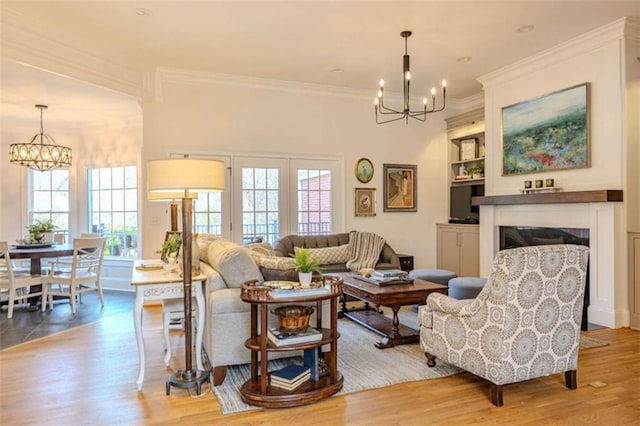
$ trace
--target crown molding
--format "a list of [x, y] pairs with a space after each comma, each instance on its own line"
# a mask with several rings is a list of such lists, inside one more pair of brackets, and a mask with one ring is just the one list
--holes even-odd
[[[196, 85], [226, 85], [299, 94], [334, 97], [346, 99], [354, 99], [372, 101], [375, 97], [376, 89], [367, 90], [333, 86], [270, 79], [208, 72], [161, 67], [156, 70], [155, 86], [156, 88], [155, 99], [159, 101], [163, 98], [162, 89], [164, 83]], [[454, 99], [448, 99], [447, 104], [455, 108], [460, 108], [466, 102], [477, 102], [476, 95], [483, 99], [483, 93], [474, 95], [462, 101]], [[386, 92], [386, 97], [393, 101], [402, 102], [403, 94], [395, 92]]]
[[612, 42], [618, 42], [625, 38], [625, 30], [629, 24], [636, 27], [638, 22], [637, 18], [625, 17], [569, 40], [544, 51], [485, 75], [478, 78], [485, 88], [500, 85], [522, 76], [551, 66], [564, 61], [568, 58], [577, 56], [594, 50]]
[[60, 42], [27, 26], [20, 15], [3, 6], [0, 10], [2, 30], [0, 41], [1, 57], [31, 66], [84, 81], [113, 90], [141, 98], [149, 98], [153, 93], [152, 75], [129, 68]]

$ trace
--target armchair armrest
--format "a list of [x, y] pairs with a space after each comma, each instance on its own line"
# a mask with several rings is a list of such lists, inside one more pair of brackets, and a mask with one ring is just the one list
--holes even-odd
[[440, 293], [431, 293], [427, 299], [427, 305], [431, 310], [462, 317], [472, 316], [478, 311], [481, 305], [480, 302], [475, 299], [458, 300]]

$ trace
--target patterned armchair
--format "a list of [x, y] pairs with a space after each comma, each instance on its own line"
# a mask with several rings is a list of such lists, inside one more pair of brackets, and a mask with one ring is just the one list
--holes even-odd
[[430, 294], [426, 306], [421, 306], [419, 311], [421, 348], [426, 354], [428, 367], [434, 367], [436, 357], [462, 368], [491, 382], [491, 402], [497, 406], [503, 406], [502, 385], [564, 372], [566, 388], [575, 389], [581, 318], [589, 249], [583, 246], [571, 245], [546, 245], [503, 250], [497, 254], [487, 283], [476, 299], [456, 300], [442, 294]]

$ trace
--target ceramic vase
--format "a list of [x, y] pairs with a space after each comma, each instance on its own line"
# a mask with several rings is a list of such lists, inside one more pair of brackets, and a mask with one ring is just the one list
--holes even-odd
[[309, 288], [311, 284], [313, 272], [309, 272], [307, 273], [299, 272], [299, 281], [301, 284], [303, 288]]

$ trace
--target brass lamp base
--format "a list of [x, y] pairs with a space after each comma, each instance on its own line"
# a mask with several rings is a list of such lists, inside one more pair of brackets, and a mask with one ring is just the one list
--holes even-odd
[[183, 370], [179, 370], [169, 378], [166, 383], [166, 395], [170, 395], [170, 390], [172, 386], [184, 389], [196, 388], [196, 395], [200, 396], [202, 384], [208, 380], [209, 376], [209, 372], [198, 370], [185, 371]]

